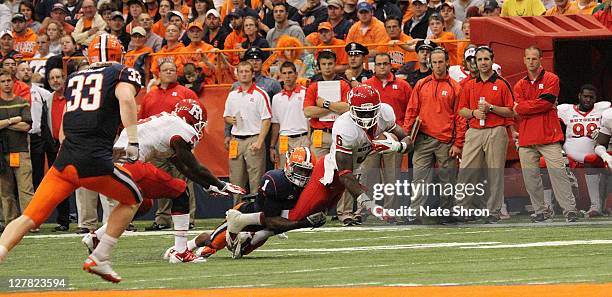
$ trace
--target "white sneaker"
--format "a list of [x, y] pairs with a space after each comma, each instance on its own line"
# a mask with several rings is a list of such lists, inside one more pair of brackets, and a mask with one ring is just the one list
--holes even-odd
[[284, 233], [277, 234], [277, 238], [284, 240], [288, 239], [288, 236], [286, 232], [282, 232]]
[[163, 256], [163, 260], [169, 260], [173, 252], [174, 253], [175, 251], [174, 246], [169, 247], [164, 253]]
[[242, 214], [239, 210], [231, 209], [227, 211], [226, 210], [227, 232], [235, 234], [238, 234], [245, 226], [246, 228], [246, 224], [242, 223], [240, 219]]
[[86, 248], [88, 249], [89, 254], [90, 254], [94, 251], [97, 246], [99, 242], [99, 240], [96, 235], [95, 232], [91, 231], [93, 232], [88, 233], [83, 237], [81, 241]]
[[242, 257], [241, 250], [242, 244], [246, 241], [251, 238], [251, 236], [249, 232], [241, 232], [236, 235], [232, 237], [229, 232], [226, 232], [226, 245], [228, 249], [232, 254], [232, 258], [234, 259], [238, 259]]
[[123, 279], [112, 269], [110, 261], [101, 261], [97, 260], [94, 256], [90, 255], [85, 261], [82, 269], [90, 273], [95, 274], [99, 276], [103, 279], [110, 282], [117, 283]]
[[175, 251], [172, 252], [169, 258], [169, 263], [175, 264], [180, 263], [202, 263], [206, 262], [206, 258], [196, 256], [193, 252], [187, 249], [183, 253], [179, 253]]

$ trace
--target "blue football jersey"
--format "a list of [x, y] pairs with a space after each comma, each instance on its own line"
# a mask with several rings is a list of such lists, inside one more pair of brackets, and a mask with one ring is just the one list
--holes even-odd
[[278, 216], [282, 210], [288, 210], [294, 207], [303, 189], [303, 188], [295, 185], [287, 178], [283, 170], [278, 169], [276, 170], [270, 170], [263, 175], [261, 181], [261, 186], [258, 192], [259, 203], [266, 216]]

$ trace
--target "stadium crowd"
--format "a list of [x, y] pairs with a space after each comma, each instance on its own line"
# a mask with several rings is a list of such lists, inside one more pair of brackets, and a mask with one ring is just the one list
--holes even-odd
[[[504, 217], [503, 190], [503, 172], [507, 142], [516, 140], [526, 185], [538, 222], [551, 219], [551, 190], [543, 190], [538, 165], [542, 155], [550, 168], [564, 168], [556, 109], [559, 82], [556, 76], [540, 67], [542, 52], [534, 47], [524, 50], [528, 77], [511, 87], [502, 77], [501, 66], [494, 63], [495, 55], [490, 48], [469, 44], [471, 17], [591, 14], [612, 31], [611, 0], [601, 3], [591, 0], [507, 0], [502, 3], [495, 0], [366, 0], [125, 0], [121, 2], [85, 0], [39, 0], [35, 1], [0, 0], [0, 153], [0, 203], [4, 225], [16, 218], [28, 203], [58, 151], [62, 116], [66, 103], [63, 92], [68, 75], [89, 65], [83, 57], [91, 40], [99, 34], [112, 34], [120, 40], [126, 53], [123, 63], [137, 70], [146, 81], [139, 119], [171, 110], [182, 99], [206, 98], [205, 85], [233, 83], [223, 115], [209, 113], [208, 117], [224, 117], [227, 124], [224, 144], [229, 153], [230, 182], [257, 193], [261, 176], [274, 166], [285, 167], [285, 152], [300, 146], [310, 146], [319, 160], [331, 150], [333, 120], [350, 109], [346, 98], [351, 89], [365, 83], [378, 91], [382, 102], [393, 107], [397, 125], [409, 130], [420, 122], [420, 132], [412, 142], [414, 150], [410, 157], [414, 180], [430, 180], [434, 165], [440, 182], [458, 183], [478, 182], [474, 168], [489, 168], [490, 190], [482, 202], [441, 196], [440, 206], [484, 207], [492, 213], [485, 220], [493, 223]], [[370, 189], [378, 182], [394, 183], [403, 157], [398, 154], [372, 155], [365, 159], [360, 181]], [[98, 202], [106, 212], [112, 206], [106, 198], [82, 188], [76, 192], [79, 233], [87, 233], [98, 225]], [[575, 221], [577, 215], [569, 178], [565, 171], [551, 171], [549, 175], [556, 198], [568, 221]], [[362, 208], [347, 191], [337, 204], [336, 214], [345, 226], [363, 223]], [[169, 229], [172, 200], [159, 200], [154, 223], [147, 230]], [[70, 199], [57, 206], [57, 231], [69, 231]], [[592, 189], [590, 215], [603, 212], [601, 198]], [[421, 224], [423, 217], [386, 218], [391, 223]], [[384, 208], [398, 208], [407, 202], [391, 195], [384, 200]], [[195, 225], [195, 193], [190, 182], [190, 229]], [[586, 84], [577, 96], [597, 96], [597, 89]], [[170, 163], [155, 164], [175, 176], [183, 177]], [[411, 207], [424, 206], [428, 197], [415, 195]], [[527, 129], [536, 125], [543, 129]]]

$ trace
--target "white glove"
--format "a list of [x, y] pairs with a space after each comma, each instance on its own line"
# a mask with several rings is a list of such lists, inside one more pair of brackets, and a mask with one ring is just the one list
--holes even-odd
[[382, 154], [387, 154], [391, 153], [404, 152], [407, 146], [407, 145], [402, 142], [393, 139], [387, 131], [383, 133], [386, 137], [386, 139], [380, 140], [373, 140], [373, 149], [378, 152]]
[[382, 220], [383, 218], [383, 210], [380, 206], [376, 205], [374, 200], [372, 200], [365, 192], [361, 194], [356, 199], [359, 206], [366, 209], [373, 215], [378, 218]]
[[204, 188], [204, 190], [210, 193], [211, 192], [223, 195], [234, 194], [246, 194], [246, 190], [240, 187], [233, 184], [224, 182], [222, 180], [223, 185], [225, 186], [221, 189], [214, 185], [210, 185], [208, 188]]
[[130, 163], [133, 163], [137, 161], [139, 157], [139, 144], [137, 143], [128, 143], [128, 145], [125, 149], [126, 155], [126, 161]]

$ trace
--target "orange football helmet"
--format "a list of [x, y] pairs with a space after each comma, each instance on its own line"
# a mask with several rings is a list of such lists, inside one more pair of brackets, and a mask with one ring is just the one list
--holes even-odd
[[120, 41], [114, 35], [106, 34], [107, 33], [95, 36], [90, 43], [87, 50], [87, 57], [90, 64], [101, 62], [122, 62], [122, 58], [124, 49]]
[[286, 161], [284, 170], [286, 176], [291, 182], [297, 186], [302, 187], [306, 185], [310, 179], [313, 169], [316, 163], [316, 156], [312, 153], [308, 147], [296, 147], [286, 153]]

